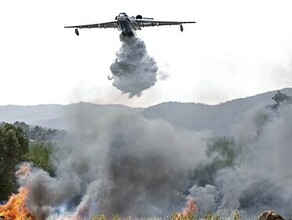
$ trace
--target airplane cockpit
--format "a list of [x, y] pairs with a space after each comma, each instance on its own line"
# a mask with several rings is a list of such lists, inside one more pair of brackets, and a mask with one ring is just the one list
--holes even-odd
[[119, 13], [119, 15], [115, 17], [115, 20], [118, 20], [119, 17], [128, 17], [128, 15], [126, 13], [122, 12], [123, 13]]

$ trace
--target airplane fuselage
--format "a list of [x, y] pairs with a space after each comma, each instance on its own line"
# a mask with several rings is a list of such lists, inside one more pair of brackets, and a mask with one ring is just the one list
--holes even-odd
[[129, 37], [135, 36], [135, 30], [140, 29], [138, 25], [137, 27], [138, 24], [135, 25], [134, 22], [134, 20], [131, 20], [128, 16], [124, 14], [121, 14], [117, 16], [118, 25], [118, 29], [121, 31], [124, 36], [131, 36]]

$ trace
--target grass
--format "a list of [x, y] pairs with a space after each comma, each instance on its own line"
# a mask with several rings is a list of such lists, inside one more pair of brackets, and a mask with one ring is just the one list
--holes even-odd
[[[202, 217], [204, 218], [199, 218], [195, 215], [191, 213], [190, 213], [186, 216], [181, 215], [183, 214], [177, 213], [173, 213], [170, 217], [160, 218], [145, 218], [145, 220], [156, 220], [154, 219], [161, 220], [167, 219], [170, 220], [197, 220], [201, 219], [206, 220], [222, 220], [224, 219], [220, 216], [210, 212], [208, 212]], [[239, 212], [240, 211], [235, 211], [234, 215], [230, 218], [228, 219], [233, 220], [242, 220], [242, 218]], [[109, 220], [105, 217], [106, 216], [102, 214], [100, 215], [95, 215], [90, 219], [93, 220]], [[120, 216], [116, 214], [112, 216], [111, 220], [121, 220]], [[132, 218], [130, 217], [126, 218], [129, 220]], [[134, 217], [133, 219], [135, 219]]]

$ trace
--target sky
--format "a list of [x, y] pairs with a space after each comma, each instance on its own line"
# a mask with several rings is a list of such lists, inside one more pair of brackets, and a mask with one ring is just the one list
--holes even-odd
[[[54, 104], [65, 104], [83, 101], [101, 104], [122, 104], [135, 107], [143, 107], [169, 101], [189, 102], [215, 104], [234, 99], [292, 86], [292, 54], [291, 1], [251, 0], [201, 0], [137, 1], [127, 0], [119, 1], [109, 0], [105, 1], [83, 0], [11, 0], [0, 2], [0, 105], [16, 104], [21, 105]], [[171, 26], [147, 28], [137, 32], [137, 36], [145, 42], [148, 53], [157, 63], [160, 73], [154, 86], [144, 91], [141, 97], [130, 98], [112, 86], [112, 82], [107, 77], [111, 75], [110, 68], [120, 47], [119, 32], [115, 29], [82, 29], [78, 38], [74, 33], [74, 29], [63, 29], [67, 25], [78, 25], [112, 21], [119, 12], [125, 12], [129, 15], [138, 15], [163, 20], [195, 21], [198, 23], [184, 25], [184, 32], [180, 32], [178, 26]]]

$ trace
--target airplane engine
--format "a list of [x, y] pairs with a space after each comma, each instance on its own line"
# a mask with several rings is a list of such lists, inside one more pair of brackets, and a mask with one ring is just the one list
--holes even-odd
[[184, 28], [183, 30], [183, 25], [181, 23], [180, 27], [180, 31], [183, 32]]
[[75, 34], [78, 36], [79, 36], [79, 32], [77, 27], [75, 30]]
[[142, 15], [138, 15], [137, 14], [136, 19], [142, 19], [143, 18]]

